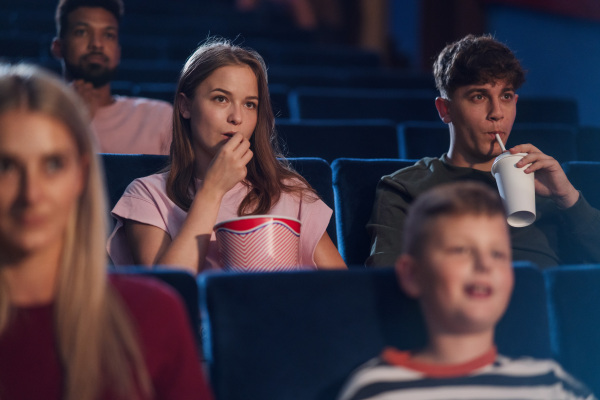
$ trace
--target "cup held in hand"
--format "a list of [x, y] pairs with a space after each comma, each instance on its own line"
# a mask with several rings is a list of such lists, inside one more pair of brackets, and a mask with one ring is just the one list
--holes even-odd
[[507, 221], [510, 226], [517, 227], [524, 227], [533, 223], [536, 218], [535, 196], [534, 173], [526, 174], [524, 171], [529, 165], [517, 169], [516, 165], [527, 153], [521, 153], [513, 154], [506, 152], [498, 156], [495, 160], [492, 166], [492, 173], [495, 177], [500, 195], [503, 200], [507, 214]]
[[225, 270], [240, 272], [279, 271], [297, 270], [299, 266], [299, 245], [301, 222], [295, 219], [285, 217], [266, 215], [255, 215], [242, 217], [221, 222], [214, 227], [219, 253]]

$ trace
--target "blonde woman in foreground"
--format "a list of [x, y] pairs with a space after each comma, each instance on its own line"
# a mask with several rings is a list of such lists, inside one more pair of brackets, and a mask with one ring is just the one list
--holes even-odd
[[80, 108], [81, 100], [56, 78], [33, 66], [0, 66], [0, 232], [0, 399], [60, 399], [73, 400], [110, 399], [212, 399], [202, 373], [190, 325], [180, 300], [172, 290], [153, 280], [137, 277], [107, 276], [105, 249], [106, 218], [104, 194], [99, 166], [90, 136], [88, 118]]

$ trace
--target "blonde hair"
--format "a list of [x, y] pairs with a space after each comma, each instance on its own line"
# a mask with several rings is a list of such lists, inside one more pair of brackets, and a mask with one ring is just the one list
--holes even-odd
[[[98, 398], [106, 387], [126, 397], [131, 397], [139, 387], [148, 396], [152, 391], [151, 383], [132, 321], [119, 296], [107, 282], [107, 259], [104, 246], [108, 224], [103, 180], [100, 163], [91, 136], [87, 112], [80, 106], [81, 100], [57, 78], [36, 67], [26, 65], [0, 66], [0, 114], [13, 110], [40, 112], [59, 120], [67, 126], [77, 146], [84, 170], [85, 184], [76, 206], [71, 215], [65, 234], [65, 243], [58, 272], [54, 311], [55, 330], [57, 349], [65, 374], [63, 400], [90, 400]], [[0, 270], [0, 334], [8, 327], [11, 305], [7, 293], [5, 280]]]

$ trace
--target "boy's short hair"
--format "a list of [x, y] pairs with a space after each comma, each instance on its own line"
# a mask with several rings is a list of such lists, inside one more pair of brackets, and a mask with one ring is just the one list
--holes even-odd
[[436, 86], [442, 96], [450, 98], [458, 87], [475, 84], [484, 84], [500, 80], [504, 80], [516, 90], [525, 82], [525, 73], [519, 61], [508, 47], [495, 39], [490, 35], [475, 36], [470, 34], [460, 40], [448, 45], [441, 51], [433, 65]]
[[78, 8], [83, 7], [97, 7], [105, 9], [112, 14], [118, 22], [120, 24], [124, 11], [124, 5], [122, 0], [59, 0], [55, 16], [55, 20], [57, 32], [57, 36], [60, 38], [64, 37], [65, 32], [68, 30], [68, 18], [69, 14]]
[[403, 244], [404, 252], [415, 257], [420, 256], [433, 229], [433, 223], [440, 217], [469, 215], [500, 216], [505, 217], [505, 209], [499, 194], [483, 183], [472, 181], [462, 181], [439, 185], [425, 192], [416, 199], [409, 208], [404, 227]]

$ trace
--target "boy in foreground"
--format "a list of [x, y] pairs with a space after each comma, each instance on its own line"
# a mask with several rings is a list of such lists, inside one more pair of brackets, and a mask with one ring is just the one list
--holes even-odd
[[568, 374], [555, 361], [526, 358], [512, 359], [498, 354], [494, 342], [495, 326], [505, 312], [512, 293], [514, 280], [509, 232], [502, 202], [498, 194], [484, 184], [473, 182], [459, 182], [440, 185], [418, 197], [409, 210], [404, 228], [404, 251], [395, 264], [400, 285], [407, 295], [419, 301], [428, 333], [428, 343], [424, 349], [408, 352], [390, 348], [358, 369], [342, 391], [340, 400], [379, 399], [595, 399], [592, 393]]

